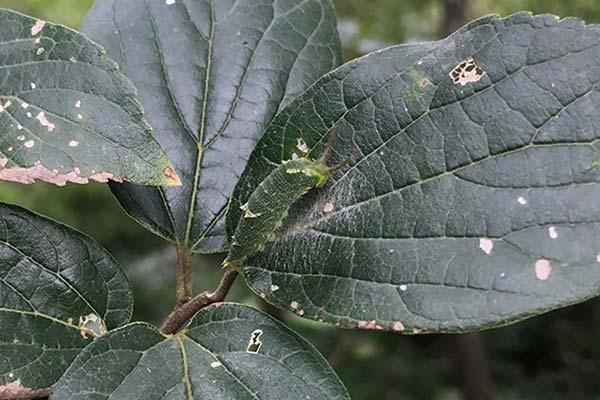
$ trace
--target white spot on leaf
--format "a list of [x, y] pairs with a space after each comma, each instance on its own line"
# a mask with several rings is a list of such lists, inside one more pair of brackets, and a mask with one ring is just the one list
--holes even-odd
[[551, 227], [549, 227], [549, 235], [552, 240], [553, 238], [553, 240], [558, 238], [558, 234], [555, 227], [553, 226]]
[[324, 206], [323, 211], [326, 213], [330, 213], [334, 211], [334, 204], [330, 202], [327, 202]]
[[77, 147], [79, 146], [79, 142], [74, 140], [69, 142], [69, 147]]
[[41, 55], [45, 52], [45, 48], [42, 47], [38, 49], [36, 53], [37, 55]]
[[218, 361], [214, 361], [216, 362], [212, 362], [211, 365], [212, 368], [217, 368], [222, 366], [222, 363]]
[[303, 139], [302, 138], [298, 138], [296, 148], [303, 153], [305, 153], [305, 154], [309, 152], [309, 149], [307, 145]]
[[552, 266], [550, 260], [541, 259], [537, 261], [536, 260], [535, 269], [536, 273], [536, 277], [540, 280], [548, 280], [549, 277], [552, 271]]
[[81, 100], [78, 100], [75, 104], [75, 108], [80, 108], [82, 103]]
[[165, 0], [165, 4], [168, 5], [172, 5], [176, 3], [176, 0]]
[[488, 239], [482, 238], [480, 241], [479, 247], [488, 255], [492, 252], [494, 245], [493, 241]]
[[34, 36], [35, 36], [40, 33], [43, 29], [46, 23], [45, 21], [41, 20], [38, 19], [31, 29], [31, 35]]
[[30, 84], [31, 89], [36, 89], [37, 85], [33, 82], [31, 83]]
[[404, 327], [403, 323], [398, 321], [399, 322], [395, 322], [392, 328], [394, 332], [403, 332], [405, 329], [405, 325]]
[[275, 285], [271, 285], [271, 291], [274, 292], [278, 291], [280, 288], [279, 286]]
[[30, 148], [29, 149], [34, 147], [35, 146], [35, 142], [34, 140], [30, 140], [26, 142], [25, 141], [24, 145], [26, 148]]
[[290, 305], [290, 306], [293, 310], [297, 310], [299, 306], [298, 302], [296, 301], [292, 301]]
[[47, 118], [46, 117], [44, 112], [40, 112], [36, 117], [36, 118], [40, 123], [42, 126], [47, 127], [49, 133], [54, 131], [56, 127], [55, 124], [49, 122]]
[[22, 101], [21, 106], [23, 109], [27, 109], [29, 106], [29, 104], [25, 102], [23, 102]]
[[519, 204], [524, 205], [526, 205], [528, 203], [526, 199], [523, 197], [519, 197], [517, 200]]
[[399, 287], [401, 291], [406, 291], [407, 289], [407, 285], [403, 284], [404, 285], [400, 285], [400, 287]]

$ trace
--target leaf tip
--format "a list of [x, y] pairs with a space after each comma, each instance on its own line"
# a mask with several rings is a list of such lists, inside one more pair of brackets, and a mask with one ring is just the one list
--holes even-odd
[[182, 183], [176, 172], [174, 168], [170, 166], [168, 166], [163, 170], [163, 174], [165, 178], [165, 186], [182, 186]]

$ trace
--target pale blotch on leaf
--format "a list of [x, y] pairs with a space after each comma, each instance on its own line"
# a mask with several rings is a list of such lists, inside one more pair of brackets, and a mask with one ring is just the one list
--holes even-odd
[[396, 332], [403, 332], [405, 329], [405, 327], [403, 323], [398, 321], [399, 322], [395, 322], [392, 328], [393, 331]]
[[262, 345], [261, 336], [263, 335], [263, 331], [259, 329], [258, 329], [254, 331], [253, 331], [251, 335], [249, 343], [246, 351], [249, 353], [257, 353], [259, 352]]
[[494, 245], [493, 241], [488, 239], [482, 238], [481, 240], [480, 238], [479, 248], [480, 246], [481, 250], [488, 255], [492, 252]]
[[401, 291], [406, 291], [407, 289], [407, 285], [403, 284], [401, 285], [399, 286], [401, 287], [399, 287]]
[[373, 320], [369, 321], [359, 321], [356, 326], [360, 329], [371, 330], [384, 330], [383, 326], [379, 325], [376, 320]]
[[81, 108], [81, 104], [82, 104], [81, 100], [78, 100], [75, 104], [75, 108]]
[[526, 199], [523, 197], [518, 197], [518, 199], [517, 200], [520, 205], [526, 205], [528, 203]]
[[31, 29], [31, 35], [34, 36], [35, 36], [41, 32], [45, 26], [46, 22], [38, 19]]
[[172, 5], [176, 3], [176, 0], [165, 0], [165, 4], [168, 5]]
[[244, 218], [249, 219], [251, 219], [259, 217], [261, 215], [260, 213], [256, 214], [252, 212], [249, 208], [248, 203], [241, 205], [240, 208], [243, 212], [244, 210]]
[[558, 233], [555, 227], [553, 225], [551, 228], [550, 226], [548, 231], [549, 233], [549, 237], [554, 240], [558, 238]]
[[14, 381], [1, 386], [0, 387], [0, 399], [7, 399], [28, 398], [35, 392], [31, 389], [24, 387], [19, 379]]
[[216, 362], [212, 362], [211, 365], [212, 368], [217, 368], [222, 366], [222, 363], [218, 361], [214, 361]]
[[541, 259], [537, 261], [536, 262], [535, 267], [536, 277], [540, 280], [548, 280], [552, 271], [552, 265], [550, 261], [545, 259]]
[[83, 317], [79, 317], [79, 322], [80, 334], [84, 339], [88, 339], [88, 333], [94, 339], [103, 335], [107, 332], [106, 326], [100, 317], [93, 313]]
[[280, 288], [279, 286], [275, 285], [271, 285], [271, 292], [275, 292], [279, 290]]
[[330, 202], [327, 202], [324, 206], [323, 210], [325, 214], [326, 213], [330, 213], [334, 211], [334, 204]]
[[293, 310], [297, 310], [299, 306], [299, 303], [296, 301], [292, 301], [290, 305], [290, 306]]
[[303, 138], [298, 138], [296, 148], [303, 153], [305, 153], [305, 154], [309, 152], [309, 148], [305, 142]]
[[164, 176], [169, 179], [169, 184], [172, 186], [180, 186], [183, 184], [175, 171], [172, 167], [166, 167], [163, 171]]
[[35, 146], [35, 142], [34, 140], [30, 140], [26, 142], [25, 141], [24, 146], [29, 149], [30, 149], [34, 147]]
[[42, 126], [47, 127], [48, 132], [52, 132], [54, 131], [56, 127], [54, 123], [49, 122], [44, 112], [42, 110], [36, 117], [37, 121], [38, 120]]
[[472, 58], [463, 61], [456, 66], [449, 74], [455, 84], [459, 84], [462, 86], [479, 81], [485, 74], [485, 71], [476, 65], [476, 64]]
[[45, 48], [42, 47], [37, 50], [37, 55], [41, 55], [45, 52]]
[[69, 147], [77, 147], [79, 146], [79, 142], [74, 140], [69, 142]]

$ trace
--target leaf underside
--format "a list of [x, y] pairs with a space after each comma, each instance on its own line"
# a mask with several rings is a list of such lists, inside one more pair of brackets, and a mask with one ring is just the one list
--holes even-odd
[[[83, 348], [91, 342], [95, 332], [102, 333], [101, 325], [108, 329], [116, 328], [129, 322], [133, 307], [133, 298], [127, 279], [120, 267], [97, 243], [82, 234], [48, 219], [14, 206], [0, 204], [0, 394], [5, 387], [18, 381], [24, 388], [39, 389], [53, 385]], [[87, 325], [94, 332], [81, 331], [79, 324], [92, 314], [101, 318], [95, 328]]]
[[275, 320], [251, 308], [235, 304], [220, 304], [215, 308], [202, 310], [184, 331], [174, 336], [163, 336], [155, 328], [143, 323], [135, 323], [112, 332], [98, 339], [81, 353], [55, 388], [53, 399], [69, 400], [88, 398], [89, 393], [95, 393], [98, 398], [125, 399], [215, 399], [259, 399], [264, 400], [349, 399], [347, 392], [325, 360], [313, 346]]
[[313, 157], [322, 152], [334, 124], [338, 125], [331, 165], [354, 153], [355, 163], [336, 174], [325, 188], [314, 191], [294, 206], [275, 243], [249, 262], [242, 271], [251, 287], [275, 305], [321, 321], [342, 326], [412, 333], [471, 331], [502, 325], [594, 297], [600, 293], [600, 92], [600, 29], [573, 18], [558, 20], [555, 16], [520, 13], [504, 19], [492, 15], [475, 21], [445, 40], [389, 48], [351, 62], [326, 76], [286, 108], [274, 121], [256, 148], [234, 194], [227, 220], [227, 230], [231, 236], [241, 215], [238, 208], [273, 169], [294, 154], [298, 137], [309, 145]]
[[148, 229], [195, 252], [217, 252], [226, 250], [227, 244], [224, 226], [224, 216], [230, 196], [254, 146], [267, 125], [279, 109], [324, 74], [340, 64], [341, 48], [336, 27], [335, 15], [330, 0], [197, 0], [179, 0], [170, 5], [162, 1], [134, 0], [98, 0], [87, 17], [83, 29], [89, 36], [102, 43], [136, 85], [149, 120], [155, 129], [159, 140], [175, 165], [183, 184], [180, 188], [146, 188], [127, 184], [110, 186], [127, 212]]
[[152, 136], [151, 129], [144, 119], [142, 109], [135, 97], [135, 88], [118, 70], [118, 66], [103, 55], [103, 50], [84, 36], [65, 27], [44, 22], [7, 10], [0, 9], [0, 179], [28, 184], [41, 180], [63, 186], [68, 182], [85, 184], [92, 180], [102, 182], [123, 180], [148, 185], [175, 185], [179, 182], [166, 155]]

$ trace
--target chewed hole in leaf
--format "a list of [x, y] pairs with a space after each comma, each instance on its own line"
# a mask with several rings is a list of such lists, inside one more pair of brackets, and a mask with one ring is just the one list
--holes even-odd
[[107, 332], [106, 326], [104, 324], [103, 320], [97, 315], [92, 313], [84, 317], [79, 317], [79, 322], [80, 334], [84, 339], [88, 339], [88, 334], [94, 339], [103, 335]]
[[258, 329], [254, 331], [253, 331], [251, 335], [247, 350], [248, 353], [258, 353], [260, 350], [262, 346], [262, 342], [260, 339], [263, 334], [263, 330]]
[[479, 81], [485, 74], [484, 70], [478, 66], [476, 64], [473, 59], [468, 59], [460, 63], [450, 72], [450, 76], [455, 84], [459, 84], [462, 86]]

